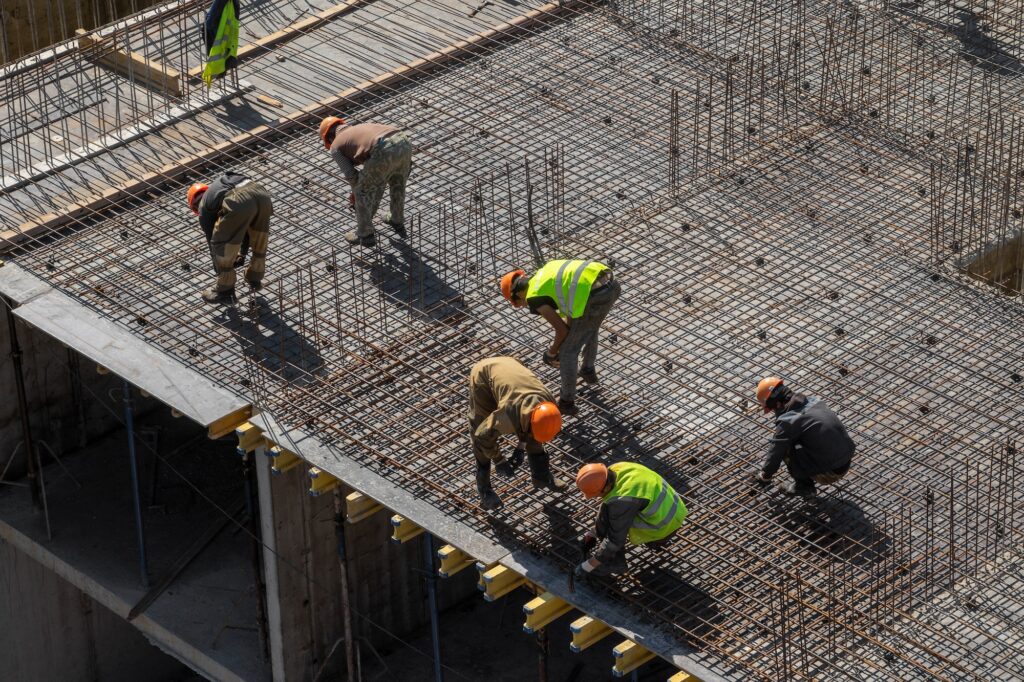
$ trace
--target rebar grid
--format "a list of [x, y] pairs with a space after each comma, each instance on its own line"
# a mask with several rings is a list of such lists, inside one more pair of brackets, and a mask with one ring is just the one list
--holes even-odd
[[[1019, 619], [990, 620], [1022, 606], [1014, 594], [988, 594], [977, 585], [1021, 539], [1017, 448], [1022, 413], [1020, 307], [931, 269], [929, 181], [933, 158], [893, 126], [868, 116], [839, 119], [800, 78], [757, 76], [774, 62], [750, 59], [746, 68], [682, 44], [668, 50], [621, 14], [589, 12], [458, 65], [439, 76], [380, 93], [345, 113], [353, 120], [385, 120], [410, 129], [417, 147], [408, 242], [391, 239], [374, 251], [337, 250], [341, 226], [350, 222], [337, 179], [309, 121], [195, 171], [207, 176], [232, 166], [260, 179], [276, 197], [267, 291], [220, 315], [197, 303], [198, 275], [209, 270], [205, 249], [180, 198], [181, 182], [119, 205], [19, 254], [18, 260], [53, 284], [254, 401], [286, 426], [301, 429], [496, 539], [532, 549], [568, 569], [575, 558], [575, 539], [594, 513], [573, 496], [541, 496], [515, 480], [499, 486], [505, 509], [492, 516], [477, 508], [465, 427], [465, 378], [473, 362], [489, 354], [514, 353], [552, 384], [557, 376], [535, 360], [548, 334], [538, 321], [515, 316], [496, 295], [496, 276], [531, 259], [525, 225], [536, 225], [546, 257], [588, 256], [611, 263], [625, 291], [602, 334], [601, 389], [581, 391], [583, 411], [552, 444], [555, 469], [569, 477], [581, 462], [637, 459], [661, 471], [682, 491], [692, 515], [667, 553], [635, 549], [627, 577], [599, 588], [697, 647], [699, 660], [735, 679], [1017, 679], [1023, 677]], [[762, 456], [771, 425], [749, 410], [753, 380], [769, 371], [783, 371], [793, 383], [827, 399], [843, 416], [860, 447], [849, 481], [811, 506], [756, 493], [744, 479]], [[976, 606], [955, 611], [944, 607], [966, 593]]]

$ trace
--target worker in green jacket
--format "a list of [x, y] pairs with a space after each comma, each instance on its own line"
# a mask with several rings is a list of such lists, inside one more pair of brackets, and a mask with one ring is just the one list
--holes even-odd
[[[620, 294], [620, 286], [609, 267], [596, 261], [578, 259], [549, 261], [530, 278], [523, 270], [512, 271], [502, 277], [500, 285], [503, 296], [515, 307], [528, 306], [531, 313], [544, 317], [554, 329], [555, 336], [550, 348], [543, 353], [543, 363], [560, 369], [561, 382], [558, 406], [562, 414], [576, 415], [578, 411], [575, 405], [577, 377], [589, 384], [597, 384], [596, 364], [599, 328]], [[581, 350], [583, 357], [582, 369], [578, 368]]]
[[601, 497], [602, 503], [594, 530], [586, 531], [583, 541], [584, 553], [588, 552], [596, 546], [596, 551], [575, 568], [576, 576], [620, 574], [626, 570], [625, 550], [627, 541], [635, 545], [645, 544], [657, 549], [667, 544], [675, 531], [683, 524], [688, 512], [682, 498], [663, 477], [643, 465], [630, 462], [620, 462], [607, 466], [597, 463], [585, 464], [577, 474], [576, 483], [586, 499]]

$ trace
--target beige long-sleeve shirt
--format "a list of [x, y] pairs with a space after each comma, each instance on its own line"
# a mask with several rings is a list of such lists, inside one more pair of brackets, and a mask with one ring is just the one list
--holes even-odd
[[[500, 461], [501, 457], [498, 445], [500, 435], [513, 434], [529, 444], [533, 440], [530, 434], [530, 419], [532, 410], [541, 402], [554, 400], [553, 395], [531, 371], [512, 357], [492, 357], [480, 361], [472, 368], [469, 379], [469, 417], [473, 450], [479, 460]], [[539, 443], [534, 443], [537, 449], [541, 447]]]

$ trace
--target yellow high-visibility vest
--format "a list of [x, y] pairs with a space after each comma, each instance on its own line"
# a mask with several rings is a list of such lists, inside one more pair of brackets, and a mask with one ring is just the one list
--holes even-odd
[[[239, 26], [235, 0], [216, 0], [207, 16], [207, 60], [202, 76], [205, 84], [210, 87], [213, 78], [221, 76], [229, 69], [233, 67], [238, 54]], [[212, 24], [216, 24], [217, 28], [210, 41], [210, 34], [209, 29]]]

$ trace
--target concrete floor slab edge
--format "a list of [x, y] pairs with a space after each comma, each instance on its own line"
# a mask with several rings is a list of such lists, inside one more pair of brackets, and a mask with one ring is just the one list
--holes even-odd
[[356, 462], [341, 455], [337, 451], [322, 444], [318, 439], [298, 429], [284, 429], [271, 415], [261, 414], [252, 418], [251, 422], [264, 431], [267, 438], [282, 447], [294, 453], [310, 464], [327, 472], [351, 487], [369, 496], [393, 512], [406, 517], [438, 538], [452, 544], [480, 561], [490, 564], [507, 555], [508, 549], [492, 542], [464, 523], [451, 519], [428, 503], [418, 499], [412, 494]]
[[[99, 315], [57, 290], [52, 289], [34, 295], [25, 303], [14, 309], [15, 316], [109, 370], [205, 427], [209, 427], [219, 421], [249, 407], [250, 403], [207, 379], [199, 373], [151, 346], [118, 325]], [[6, 282], [0, 281], [0, 293], [9, 293], [3, 287]], [[25, 289], [16, 289], [13, 293], [24, 295]], [[29, 288], [29, 292], [40, 291]]]
[[[0, 520], [0, 538], [56, 574], [120, 617], [127, 620], [127, 614], [133, 605], [124, 601], [90, 577], [58, 557], [33, 540], [6, 523]], [[245, 682], [245, 680], [153, 620], [144, 613], [130, 622], [137, 629], [153, 644], [200, 674], [212, 679], [225, 682]]]
[[[568, 592], [567, 573], [552, 570], [551, 566], [540, 560], [527, 550], [516, 550], [500, 559], [500, 563], [540, 585], [559, 598], [571, 604], [578, 610], [603, 622], [624, 637], [637, 643], [678, 668], [692, 674], [703, 682], [730, 682], [729, 678], [723, 677], [692, 658], [695, 651], [653, 625], [646, 625], [623, 605], [596, 597], [586, 586], [578, 585], [574, 594]], [[585, 608], [578, 605], [588, 596], [590, 600]]]

